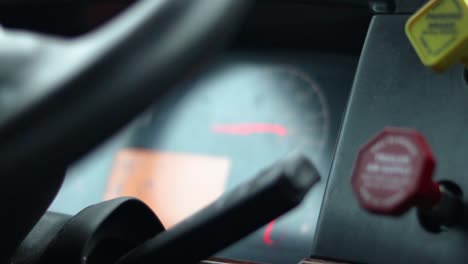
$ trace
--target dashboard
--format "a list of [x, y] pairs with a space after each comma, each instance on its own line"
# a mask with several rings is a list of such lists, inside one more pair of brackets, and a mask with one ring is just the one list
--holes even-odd
[[232, 52], [224, 55], [201, 74], [188, 78], [165, 99], [165, 104], [154, 106], [103, 146], [68, 170], [68, 177], [50, 210], [74, 215], [86, 206], [108, 199], [123, 196], [133, 196], [141, 199], [151, 206], [165, 226], [169, 228], [215, 200], [223, 193], [248, 180], [264, 167], [291, 152], [300, 152], [306, 154], [318, 168], [322, 176], [322, 180], [318, 187], [311, 191], [302, 205], [290, 213], [273, 221], [253, 234], [222, 252], [217, 256], [271, 263], [293, 263], [310, 254], [320, 208], [339, 128], [357, 63], [357, 56], [328, 53], [290, 53]]
[[[65, 219], [97, 203], [124, 196], [137, 197], [145, 202], [162, 223], [158, 228], [170, 230], [155, 237], [171, 240], [176, 232], [195, 237], [177, 224], [205, 208], [217, 210], [226, 204], [226, 199], [217, 199], [249, 181], [260, 171], [273, 162], [295, 152], [303, 153], [316, 167], [322, 179], [308, 194], [300, 206], [270, 222], [243, 239], [215, 254], [215, 258], [202, 263], [218, 263], [218, 257], [261, 263], [296, 263], [308, 257], [326, 260], [304, 260], [300, 263], [419, 263], [466, 263], [468, 204], [462, 194], [468, 183], [466, 176], [468, 95], [468, 0], [431, 0], [419, 10], [426, 0], [379, 0], [371, 1], [349, 0], [257, 0], [227, 47], [214, 58], [206, 58], [204, 66], [194, 67], [159, 103], [152, 106], [105, 142], [67, 169], [65, 181], [50, 209]], [[77, 37], [110, 20], [134, 1], [88, 1], [81, 3], [45, 0], [32, 3], [23, 0], [17, 4], [8, 3], [0, 8], [0, 21], [5, 27], [22, 28], [54, 35]], [[269, 214], [253, 211], [249, 206], [248, 214], [231, 214], [228, 219], [266, 219]], [[256, 181], [231, 197], [241, 197], [264, 181]], [[244, 223], [240, 220], [222, 235], [236, 233]], [[211, 225], [198, 230], [202, 236], [216, 229]], [[266, 207], [263, 199], [251, 199]], [[280, 197], [281, 189], [271, 199]], [[202, 217], [210, 214], [203, 210]]]
[[[134, 196], [146, 202], [158, 216], [166, 228], [171, 227], [217, 199], [221, 195], [248, 180], [266, 166], [292, 152], [301, 152], [313, 161], [322, 176], [320, 184], [310, 192], [300, 207], [277, 219], [215, 256], [268, 263], [295, 263], [311, 254], [320, 210], [340, 128], [371, 14], [366, 3], [358, 1], [257, 1], [226, 50], [202, 69], [196, 69], [166, 96], [164, 104], [154, 105], [124, 129], [68, 169], [66, 179], [50, 210], [68, 214], [76, 214], [87, 206], [119, 196]], [[110, 19], [133, 1], [113, 3], [97, 1], [89, 4], [36, 4], [21, 14], [29, 19], [9, 15], [10, 6], [0, 11], [0, 19], [5, 26], [32, 29], [51, 34], [77, 36]], [[67, 19], [68, 24], [55, 22]]]

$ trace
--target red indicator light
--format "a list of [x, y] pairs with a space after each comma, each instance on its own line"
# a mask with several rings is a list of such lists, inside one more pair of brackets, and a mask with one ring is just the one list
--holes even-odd
[[229, 134], [234, 135], [247, 136], [253, 134], [273, 134], [284, 137], [288, 134], [288, 130], [284, 126], [276, 124], [260, 123], [246, 123], [242, 124], [237, 124], [215, 125], [212, 127], [212, 131], [216, 133], [223, 134]]

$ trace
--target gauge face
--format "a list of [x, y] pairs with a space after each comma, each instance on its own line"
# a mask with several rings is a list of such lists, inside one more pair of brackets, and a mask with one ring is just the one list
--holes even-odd
[[[327, 166], [321, 158], [323, 150], [329, 139], [329, 112], [327, 103], [319, 85], [307, 74], [297, 67], [280, 64], [231, 63], [219, 65], [213, 73], [198, 80], [193, 81], [172, 94], [163, 105], [150, 111], [136, 130], [131, 146], [137, 158], [138, 149], [153, 150], [152, 157], [139, 159], [139, 164], [148, 164], [148, 159], [153, 161], [154, 172], [130, 173], [119, 183], [126, 186], [110, 186], [110, 198], [122, 195], [134, 195], [148, 203], [160, 217], [164, 223], [171, 223], [167, 228], [189, 216], [188, 214], [178, 214], [175, 212], [194, 212], [194, 208], [201, 208], [208, 203], [199, 197], [225, 192], [252, 178], [260, 170], [293, 151], [302, 152], [315, 162], [319, 169]], [[303, 210], [297, 210], [287, 217], [274, 221], [248, 238], [240, 248], [256, 247], [258, 252], [262, 251], [268, 254], [272, 247], [294, 249], [298, 243], [311, 244], [319, 211], [322, 189], [312, 194], [314, 202], [309, 202]], [[205, 160], [213, 160], [213, 156], [229, 161], [229, 170], [216, 176], [209, 168], [218, 166], [215, 164], [207, 165], [202, 169], [189, 169], [190, 159]], [[152, 184], [155, 188], [144, 193], [132, 192], [115, 193], [116, 190], [134, 189], [135, 182], [149, 182], [145, 177], [153, 177]], [[174, 156], [173, 162], [165, 161], [163, 168], [160, 165], [161, 156]], [[167, 167], [171, 169], [166, 178], [162, 177]], [[117, 172], [110, 179], [122, 176]], [[304, 249], [303, 254], [307, 254], [308, 247], [300, 247]], [[187, 177], [196, 177], [196, 181], [190, 181]], [[230, 257], [243, 257], [235, 254]]]
[[151, 121], [146, 120], [135, 138], [134, 147], [148, 148], [160, 151], [168, 151], [226, 157], [232, 164], [226, 186], [227, 191], [252, 177], [256, 172], [292, 151], [301, 151], [318, 164], [324, 147], [328, 143], [329, 119], [328, 105], [320, 87], [305, 73], [298, 68], [288, 65], [229, 63], [218, 67], [212, 75], [190, 83], [190, 88], [176, 92], [167, 100], [167, 104], [151, 111]]
[[221, 117], [218, 123], [212, 125], [212, 131], [216, 133], [235, 136], [242, 136], [271, 135], [275, 140], [276, 146], [287, 151], [293, 148], [303, 151], [313, 152], [319, 154], [327, 142], [329, 117], [326, 101], [319, 87], [307, 75], [296, 68], [289, 66], [261, 66], [254, 69], [246, 69], [249, 73], [236, 73], [244, 75], [243, 81], [231, 89], [230, 98], [226, 98], [227, 103], [232, 98], [237, 99], [240, 104], [236, 104], [231, 107], [219, 107], [217, 111], [220, 111]]

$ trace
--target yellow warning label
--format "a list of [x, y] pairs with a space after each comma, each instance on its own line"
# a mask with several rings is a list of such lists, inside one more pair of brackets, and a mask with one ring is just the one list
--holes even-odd
[[445, 70], [457, 62], [463, 62], [468, 55], [468, 0], [432, 0], [414, 15], [410, 19], [406, 25], [406, 32], [411, 42], [424, 65], [428, 66], [436, 70], [441, 71]]

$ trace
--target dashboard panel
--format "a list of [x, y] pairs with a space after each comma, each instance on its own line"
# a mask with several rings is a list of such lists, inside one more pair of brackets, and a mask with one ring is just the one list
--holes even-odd
[[[158, 215], [166, 227], [169, 228], [213, 201], [225, 192], [248, 180], [260, 170], [274, 161], [293, 151], [304, 152], [315, 164], [323, 177], [321, 183], [312, 190], [300, 207], [275, 220], [244, 239], [217, 254], [221, 257], [250, 260], [265, 263], [295, 263], [311, 254], [319, 213], [339, 130], [361, 50], [371, 15], [367, 1], [302, 1], [259, 0], [255, 3], [226, 50], [205, 69], [197, 69], [166, 97], [163, 104], [153, 106], [129, 125], [68, 169], [66, 179], [50, 210], [74, 215], [87, 206], [118, 196], [135, 196], [145, 201]], [[0, 22], [4, 27], [26, 29], [59, 36], [75, 37], [90, 31], [109, 20], [134, 1], [96, 1], [74, 2], [66, 1], [19, 1], [15, 3], [0, 3]]]
[[[437, 75], [423, 67], [404, 31], [406, 21], [426, 0], [378, 0], [372, 1], [350, 0], [256, 0], [226, 51], [205, 68], [195, 69], [157, 105], [151, 107], [129, 125], [68, 169], [66, 179], [50, 210], [73, 215], [87, 206], [120, 196], [133, 196], [145, 201], [158, 216], [165, 227], [169, 229], [246, 181], [267, 165], [291, 152], [302, 152], [316, 165], [323, 179], [310, 193], [298, 208], [272, 221], [247, 237], [218, 253], [216, 257], [271, 263], [297, 263], [306, 256], [357, 263], [466, 263], [466, 221], [468, 213], [462, 189], [466, 181], [464, 168], [466, 161], [465, 138], [468, 71], [461, 64], [444, 74]], [[438, 163], [432, 180], [432, 168], [424, 171], [434, 189], [433, 194], [443, 196], [450, 192], [443, 189], [447, 182], [457, 187], [458, 195], [450, 198], [458, 204], [457, 221], [455, 226], [437, 222], [436, 230], [428, 228], [424, 213], [440, 208], [445, 209], [442, 203], [420, 207], [418, 198], [404, 206], [409, 212], [387, 217], [379, 216], [362, 202], [362, 192], [356, 197], [356, 189], [367, 190], [365, 184], [355, 184], [354, 175], [361, 174], [361, 161], [363, 143], [369, 149], [392, 129], [416, 132], [419, 138], [433, 148]], [[54, 35], [75, 37], [90, 31], [109, 20], [134, 1], [89, 1], [73, 3], [67, 0], [17, 1], [0, 1], [0, 23], [7, 28], [20, 28]], [[465, 0], [439, 0], [453, 9], [440, 8], [430, 25], [433, 29], [422, 32], [431, 37], [450, 37], [441, 50], [460, 32], [452, 30], [455, 24], [447, 20], [465, 17]], [[365, 171], [379, 172], [381, 164], [394, 166], [403, 159], [383, 155], [387, 161], [367, 167]], [[373, 188], [390, 189], [378, 174], [375, 181], [367, 174]], [[366, 202], [379, 203], [369, 194]], [[314, 259], [302, 263], [316, 263]]]
[[343, 54], [230, 52], [223, 56], [202, 74], [189, 77], [169, 94], [163, 105], [155, 105], [112, 139], [69, 169], [67, 179], [50, 210], [73, 214], [87, 206], [105, 199], [121, 196], [136, 196], [150, 205], [168, 228], [215, 200], [220, 195], [247, 180], [264, 167], [292, 151], [298, 151], [307, 155], [316, 165], [322, 176], [321, 184], [312, 190], [302, 205], [288, 214], [273, 221], [248, 237], [218, 254], [222, 257], [274, 263], [294, 263], [310, 254], [323, 194], [341, 120], [357, 63], [357, 57]]
[[[404, 32], [405, 24], [409, 17], [404, 15], [377, 16], [373, 19], [356, 76], [332, 168], [319, 222], [319, 228], [314, 245], [314, 254], [321, 256], [330, 256], [358, 263], [465, 263], [468, 256], [466, 249], [467, 238], [466, 233], [467, 216], [466, 195], [467, 178], [466, 173], [467, 142], [466, 135], [468, 91], [467, 83], [464, 79], [464, 65], [456, 65], [446, 72], [437, 74], [425, 67], [421, 62]], [[461, 200], [464, 205], [457, 209], [459, 224], [454, 226], [441, 225], [439, 230], [428, 228], [418, 206], [414, 204], [411, 209], [399, 216], [392, 216], [369, 213], [359, 202], [350, 185], [352, 170], [356, 166], [357, 154], [361, 146], [385, 127], [397, 127], [410, 128], [420, 132], [428, 143], [436, 161], [436, 170], [430, 175], [436, 183], [450, 182], [457, 187], [463, 195]]]

